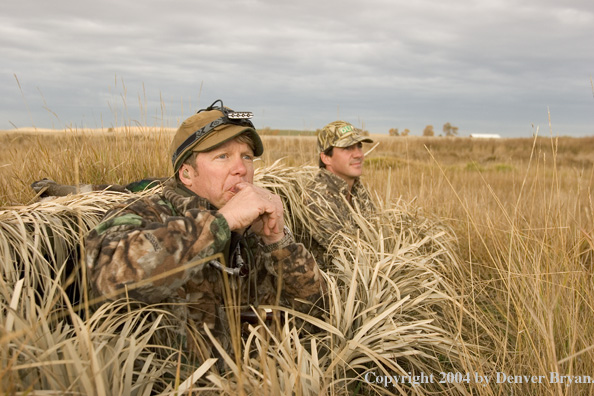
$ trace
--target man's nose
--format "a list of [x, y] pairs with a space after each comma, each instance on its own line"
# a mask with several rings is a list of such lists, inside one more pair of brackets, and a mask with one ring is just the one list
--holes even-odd
[[247, 168], [242, 157], [240, 156], [233, 161], [231, 171], [233, 175], [245, 176], [247, 173]]
[[356, 158], [362, 158], [364, 156], [362, 147], [355, 147], [355, 149], [353, 151], [353, 156]]

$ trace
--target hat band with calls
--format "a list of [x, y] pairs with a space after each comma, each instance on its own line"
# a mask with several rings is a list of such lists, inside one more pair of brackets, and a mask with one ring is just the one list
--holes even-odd
[[[225, 115], [217, 119], [193, 133], [177, 148], [172, 157], [172, 162], [175, 164], [178, 157], [188, 148], [213, 130], [221, 125], [225, 125], [229, 124], [247, 127], [255, 129], [254, 125], [247, 118], [232, 118], [227, 115]], [[251, 112], [239, 113], [247, 116], [251, 116]], [[230, 112], [231, 117], [235, 112]]]

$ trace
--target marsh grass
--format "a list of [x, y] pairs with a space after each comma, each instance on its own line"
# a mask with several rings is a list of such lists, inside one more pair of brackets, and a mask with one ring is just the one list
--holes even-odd
[[[76, 253], [80, 236], [96, 223], [110, 202], [125, 198], [115, 193], [80, 195], [25, 207], [36, 198], [29, 184], [46, 176], [68, 185], [80, 180], [90, 183], [122, 183], [148, 176], [167, 176], [170, 170], [167, 160], [168, 132], [155, 129], [138, 136], [125, 132], [112, 137], [73, 132], [62, 136], [1, 134], [0, 199], [3, 205], [22, 205], [2, 210], [0, 249], [3, 275], [0, 291], [2, 305], [0, 386], [5, 393], [16, 394], [42, 390], [59, 394], [171, 394], [182, 390], [218, 394], [330, 394], [399, 392], [403, 394], [455, 393], [490, 394], [592, 394], [594, 387], [586, 384], [494, 384], [495, 371], [516, 375], [591, 375], [594, 371], [594, 336], [592, 260], [593, 247], [592, 192], [594, 138], [560, 138], [508, 139], [497, 141], [473, 141], [469, 139], [377, 138], [381, 143], [368, 158], [365, 180], [377, 194], [382, 210], [376, 219], [360, 219], [360, 236], [336, 235], [335, 270], [326, 275], [331, 289], [329, 314], [323, 323], [291, 312], [281, 326], [253, 326], [245, 339], [237, 339], [243, 352], [227, 359], [230, 371], [220, 372], [212, 359], [190, 364], [184, 351], [173, 347], [175, 320], [163, 306], [133, 307], [123, 300], [84, 308], [85, 288]], [[315, 139], [310, 137], [266, 136], [258, 182], [283, 193], [288, 202], [298, 202], [300, 191], [288, 187], [315, 170]], [[458, 371], [492, 376], [488, 386], [469, 384], [434, 384], [386, 389], [360, 380], [372, 370], [389, 373]], [[309, 218], [291, 203], [294, 227], [304, 226]], [[303, 332], [312, 325], [324, 330], [320, 333]], [[285, 158], [272, 169], [265, 169], [279, 158]], [[479, 168], [465, 169], [468, 162], [477, 164]]]
[[[378, 199], [378, 213], [370, 218], [353, 209], [352, 215], [360, 229], [356, 237], [341, 232], [335, 235], [331, 246], [332, 264], [327, 273], [327, 280], [331, 286], [329, 315], [326, 346], [331, 363], [322, 363], [334, 368], [333, 383], [349, 388], [358, 383], [368, 374], [405, 376], [410, 374], [461, 371], [470, 366], [481, 369], [489, 363], [479, 358], [477, 346], [466, 340], [470, 331], [459, 319], [469, 315], [461, 303], [458, 285], [461, 281], [460, 261], [453, 248], [453, 232], [444, 225], [420, 216], [402, 202], [398, 205], [386, 205]], [[314, 176], [317, 169], [311, 166], [283, 167], [277, 170], [275, 164], [269, 169], [264, 169], [259, 183], [284, 196], [291, 213], [292, 227], [307, 246], [311, 230], [316, 227], [308, 208], [300, 205], [307, 192], [305, 185]], [[422, 392], [454, 392], [457, 384], [425, 384]], [[393, 390], [405, 395], [415, 391], [415, 384], [395, 384]], [[365, 384], [374, 392], [383, 393], [381, 386]], [[315, 345], [324, 346], [323, 340], [318, 339]], [[464, 393], [464, 386], [457, 390]]]
[[[425, 219], [412, 219], [405, 208], [382, 210], [374, 220], [353, 212], [362, 232], [358, 236], [338, 234], [335, 239], [335, 270], [325, 276], [329, 289], [327, 300], [328, 311], [323, 320], [286, 309], [281, 310], [285, 318], [284, 325], [252, 327], [244, 337], [239, 336], [235, 298], [226, 279], [228, 316], [233, 333], [233, 357], [211, 336], [208, 342], [213, 344], [227, 369], [220, 373], [212, 357], [206, 356], [193, 366], [191, 356], [176, 339], [175, 316], [164, 307], [140, 305], [124, 299], [113, 302], [90, 300], [81, 264], [76, 253], [80, 237], [92, 227], [111, 204], [129, 198], [127, 194], [96, 192], [68, 196], [27, 206], [3, 210], [0, 215], [4, 227], [0, 238], [5, 274], [2, 284], [4, 313], [2, 388], [12, 393], [46, 390], [62, 393], [101, 394], [173, 394], [183, 390], [232, 394], [260, 394], [264, 385], [267, 394], [341, 394], [361, 387], [374, 394], [420, 392], [413, 383], [397, 384], [394, 389], [363, 381], [366, 374], [400, 375], [441, 370], [462, 370], [468, 363], [475, 367], [483, 364], [474, 345], [465, 342], [463, 328], [455, 325], [460, 308], [454, 281], [460, 264], [450, 245], [452, 234]], [[294, 227], [309, 228], [304, 208], [300, 208], [303, 184], [313, 176], [314, 168], [288, 168], [277, 163], [258, 170], [256, 182], [281, 194], [292, 209]], [[456, 390], [465, 394], [465, 386], [432, 384], [424, 385], [422, 392]], [[83, 295], [68, 294], [68, 282], [76, 284]], [[196, 330], [188, 328], [187, 337], [200, 337]]]

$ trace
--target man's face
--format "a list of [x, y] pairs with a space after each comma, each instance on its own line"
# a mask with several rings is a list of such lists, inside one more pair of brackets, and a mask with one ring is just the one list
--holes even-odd
[[345, 148], [334, 147], [332, 157], [322, 154], [322, 160], [326, 165], [326, 169], [340, 177], [350, 185], [351, 185], [357, 177], [361, 176], [362, 172], [364, 156], [362, 149], [362, 144], [360, 142]]
[[208, 152], [199, 152], [196, 159], [196, 171], [190, 168], [190, 176], [191, 184], [186, 186], [192, 191], [201, 197], [206, 199], [212, 204], [219, 209], [223, 207], [236, 193], [235, 186], [241, 182], [246, 182], [253, 183], [254, 168], [253, 163], [254, 156], [253, 151], [247, 143], [243, 143], [233, 139]]

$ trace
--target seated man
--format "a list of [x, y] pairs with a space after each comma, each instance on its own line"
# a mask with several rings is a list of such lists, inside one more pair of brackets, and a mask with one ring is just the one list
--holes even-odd
[[[175, 177], [164, 183], [162, 192], [148, 197], [135, 197], [109, 211], [103, 220], [86, 238], [86, 260], [92, 284], [98, 293], [113, 299], [127, 295], [149, 303], [168, 302], [179, 311], [180, 318], [195, 325], [201, 332], [205, 324], [229, 352], [229, 331], [225, 315], [225, 277], [238, 295], [236, 303], [246, 310], [251, 306], [281, 304], [307, 313], [319, 303], [326, 287], [314, 258], [304, 246], [296, 242], [284, 224], [284, 210], [280, 197], [252, 184], [254, 172], [253, 159], [263, 153], [262, 141], [248, 118], [252, 113], [235, 113], [218, 101], [184, 121], [175, 134], [170, 149]], [[210, 258], [221, 253], [224, 259]]]
[[336, 232], [341, 231], [352, 234], [356, 234], [356, 226], [351, 215], [353, 209], [365, 215], [373, 213], [375, 209], [369, 193], [360, 181], [363, 167], [364, 155], [362, 148], [362, 143], [373, 143], [371, 139], [362, 135], [360, 131], [350, 124], [343, 121], [335, 121], [325, 126], [317, 135], [319, 154], [319, 171], [315, 177], [307, 186], [304, 202], [313, 218], [311, 233], [311, 250], [323, 270], [327, 269], [328, 265], [326, 254], [333, 236]]

